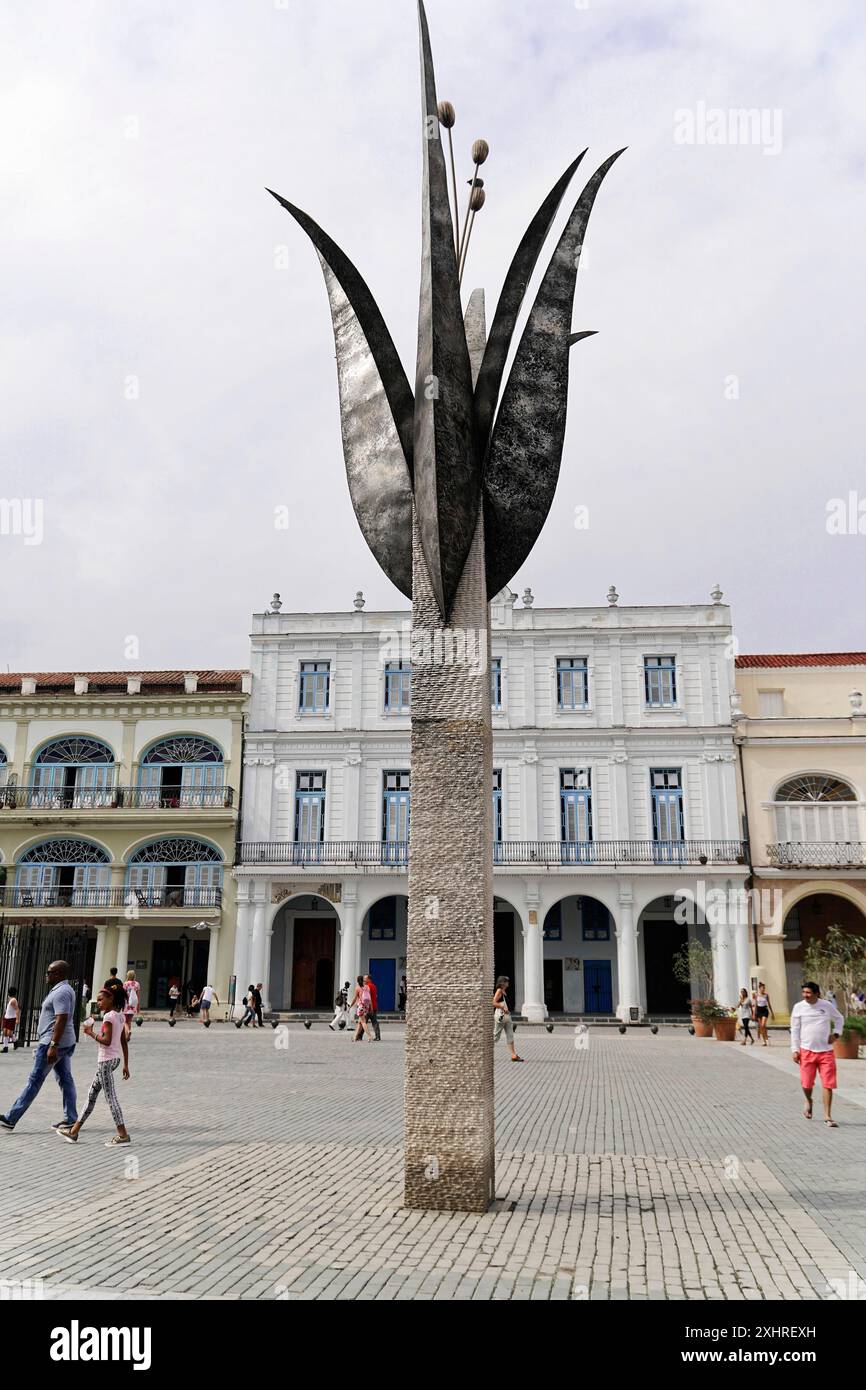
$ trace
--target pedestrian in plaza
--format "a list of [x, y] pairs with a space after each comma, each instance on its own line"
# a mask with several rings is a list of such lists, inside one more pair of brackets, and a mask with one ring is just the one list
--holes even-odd
[[371, 976], [368, 973], [364, 978], [365, 985], [369, 991], [371, 999], [371, 1006], [369, 1016], [369, 1022], [373, 1032], [373, 1040], [377, 1041], [381, 1041], [381, 1036], [378, 1018], [378, 995], [377, 988]]
[[50, 988], [43, 1002], [37, 1028], [37, 1045], [30, 1074], [23, 1090], [8, 1112], [0, 1117], [0, 1127], [11, 1131], [35, 1099], [49, 1073], [53, 1071], [62, 1094], [65, 1122], [71, 1126], [77, 1118], [77, 1095], [71, 1069], [71, 1060], [76, 1044], [74, 1025], [76, 1003], [74, 991], [68, 981], [72, 969], [67, 962], [60, 960], [49, 964], [46, 978]]
[[220, 1001], [214, 987], [207, 983], [203, 988], [199, 997], [200, 1015], [200, 1022], [206, 1027], [210, 1027], [210, 1010], [212, 1002], [215, 1000], [218, 1006]]
[[253, 993], [254, 1006], [258, 1025], [261, 1029], [263, 1026], [263, 998], [262, 994], [263, 986], [263, 982], [258, 982]]
[[130, 1037], [132, 1024], [139, 1011], [140, 993], [140, 985], [136, 978], [134, 970], [128, 970], [123, 988], [126, 996], [126, 1000], [123, 1010], [125, 1022], [127, 1041]]
[[363, 1042], [365, 1034], [372, 1041], [374, 1036], [369, 1020], [372, 1003], [372, 997], [364, 976], [360, 975], [357, 978], [357, 984], [353, 1004], [356, 1013], [357, 1025], [353, 1041]]
[[104, 983], [104, 986], [113, 989], [117, 989], [123, 992], [124, 986], [118, 975], [118, 971], [117, 967], [110, 967], [109, 976]]
[[5, 1005], [2, 1023], [2, 1050], [5, 1054], [11, 1041], [13, 1044], [19, 1030], [20, 1012], [20, 1007], [17, 997], [17, 986], [11, 986], [7, 993], [7, 1000]]
[[341, 1030], [345, 1029], [348, 1015], [348, 995], [351, 985], [348, 980], [335, 998], [335, 1010], [334, 1017], [328, 1026], [332, 1031], [337, 1029]]
[[236, 1027], [247, 1026], [251, 1023], [254, 1028], [256, 1027], [254, 1002], [252, 998], [254, 987], [252, 984], [248, 986], [248, 991], [242, 1001], [244, 1008], [244, 1013], [241, 1019], [237, 1022]]
[[181, 994], [181, 990], [178, 982], [175, 978], [171, 984], [168, 991], [170, 1019], [174, 1019], [176, 1009], [180, 1000]]
[[493, 999], [494, 1017], [494, 1044], [499, 1040], [504, 1030], [512, 1062], [522, 1062], [526, 1060], [517, 1054], [514, 1045], [514, 1030], [507, 999], [507, 992], [510, 982], [509, 977], [501, 976], [497, 978]]
[[401, 975], [398, 992], [398, 1010], [405, 1016], [407, 996], [407, 979], [405, 973]]
[[754, 1017], [752, 1004], [747, 988], [741, 988], [737, 1011], [744, 1037], [741, 1044], [745, 1046], [747, 1042], [753, 1045], [755, 1040], [750, 1031], [750, 1025]]
[[832, 1116], [832, 1096], [837, 1084], [836, 1060], [832, 1047], [832, 1039], [840, 1035], [845, 1021], [833, 1000], [820, 998], [820, 988], [816, 982], [805, 982], [802, 988], [802, 998], [791, 1011], [791, 1044], [794, 1064], [799, 1064], [801, 1084], [805, 1096], [804, 1115], [807, 1120], [812, 1118], [812, 1095], [816, 1074], [820, 1075], [823, 1091], [824, 1121], [828, 1127], [838, 1127]]
[[758, 1029], [758, 1034], [764, 1046], [769, 1046], [767, 1026], [769, 1016], [775, 1017], [764, 982], [759, 982], [758, 989], [754, 997], [755, 1010], [754, 1011]]
[[132, 1142], [124, 1124], [122, 1111], [115, 1092], [114, 1073], [120, 1064], [122, 1055], [124, 1080], [129, 1080], [128, 1044], [124, 1014], [115, 1006], [119, 1001], [114, 991], [104, 987], [97, 998], [103, 1016], [99, 1034], [95, 1033], [92, 1021], [85, 1022], [83, 1032], [98, 1044], [96, 1073], [90, 1087], [85, 1108], [75, 1123], [58, 1127], [57, 1133], [69, 1143], [76, 1143], [81, 1129], [93, 1110], [100, 1091], [104, 1093], [118, 1132], [104, 1147], [127, 1145]]

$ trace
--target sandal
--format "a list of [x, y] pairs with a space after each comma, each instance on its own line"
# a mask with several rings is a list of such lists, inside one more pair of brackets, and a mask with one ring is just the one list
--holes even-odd
[[525, 1062], [526, 1059], [518, 1055], [512, 1057], [511, 1060], [513, 1062]]
[[131, 1144], [131, 1137], [127, 1136], [126, 1138], [116, 1135], [105, 1143], [105, 1147], [123, 1146]]
[[835, 1128], [839, 1127], [835, 1121], [830, 1118], [825, 1118], [824, 1122], [827, 1127]]

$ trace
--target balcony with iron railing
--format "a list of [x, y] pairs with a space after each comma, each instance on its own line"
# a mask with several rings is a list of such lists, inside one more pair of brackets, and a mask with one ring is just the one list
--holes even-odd
[[[608, 841], [567, 842], [498, 841], [493, 844], [493, 860], [495, 865], [579, 868], [583, 867], [640, 865], [663, 866], [746, 864], [745, 844], [738, 840], [684, 840], [678, 841], [612, 840]], [[320, 842], [241, 842], [238, 861], [243, 864], [306, 867], [327, 866], [405, 868], [408, 863], [408, 842], [356, 841], [324, 841]]]
[[39, 788], [7, 785], [0, 788], [0, 810], [18, 810], [56, 812], [63, 811], [127, 809], [152, 811], [169, 810], [230, 810], [234, 803], [234, 789], [227, 786], [199, 788], [158, 788], [134, 787]]
[[788, 841], [771, 843], [766, 846], [770, 866], [777, 868], [820, 868], [824, 869], [862, 867], [866, 866], [866, 842], [823, 841], [803, 842]]
[[0, 908], [41, 910], [58, 909], [82, 911], [88, 910], [132, 909], [136, 911], [197, 909], [204, 908], [219, 909], [222, 902], [222, 890], [218, 888], [188, 887], [167, 887], [159, 889], [139, 889], [107, 887], [75, 887], [27, 888], [4, 886], [0, 888]]

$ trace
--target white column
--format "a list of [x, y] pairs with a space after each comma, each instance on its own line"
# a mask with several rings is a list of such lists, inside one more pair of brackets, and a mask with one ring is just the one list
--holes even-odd
[[243, 1011], [240, 1003], [250, 982], [248, 978], [250, 957], [252, 910], [252, 904], [249, 897], [250, 886], [248, 882], [240, 881], [238, 885], [237, 916], [233, 970], [236, 980], [236, 987], [234, 1017], [240, 1017]]
[[271, 1004], [269, 991], [270, 985], [270, 970], [272, 937], [274, 933], [272, 921], [264, 932], [264, 948], [263, 973], [257, 978], [262, 980], [263, 986], [262, 1002], [264, 1011], [271, 1011]]
[[725, 922], [710, 926], [711, 943], [713, 948], [714, 966], [713, 990], [716, 1001], [724, 1007], [734, 1006], [739, 992], [732, 983], [736, 969], [729, 925]]
[[543, 984], [543, 923], [540, 912], [537, 885], [526, 885], [526, 911], [521, 913], [523, 946], [523, 975], [524, 999], [521, 1008], [522, 1016], [534, 1024], [543, 1022], [547, 1013], [544, 1001]]
[[[266, 944], [265, 939], [265, 925], [266, 905], [263, 899], [254, 901], [252, 917], [252, 937], [250, 955], [250, 979], [247, 983], [257, 984], [261, 982], [266, 987], [264, 972]], [[256, 889], [260, 888], [257, 883]]]
[[637, 935], [634, 918], [634, 907], [630, 887], [626, 892], [621, 886], [619, 902], [618, 920], [615, 927], [617, 946], [618, 1000], [615, 1014], [624, 1022], [630, 1021], [632, 1008], [637, 1008], [640, 1017], [639, 965]]
[[217, 964], [220, 924], [212, 924], [210, 927], [210, 934], [207, 967], [207, 983], [216, 987]]
[[120, 981], [125, 980], [128, 967], [129, 951], [129, 941], [131, 929], [131, 923], [122, 919], [117, 925], [118, 937], [116, 949], [116, 964]]
[[749, 970], [750, 954], [748, 897], [742, 885], [729, 885], [728, 892], [729, 912], [736, 976], [735, 984], [737, 998], [741, 988], [750, 988], [750, 974]]
[[360, 948], [360, 935], [357, 898], [344, 898], [341, 904], [340, 921], [340, 979], [338, 983], [338, 989], [348, 980], [353, 987], [359, 970]]
[[97, 993], [102, 986], [103, 982], [107, 975], [107, 968], [105, 962], [106, 940], [108, 928], [107, 924], [98, 924], [96, 928], [97, 937], [92, 980], [87, 982], [90, 986], [90, 999], [95, 999]]

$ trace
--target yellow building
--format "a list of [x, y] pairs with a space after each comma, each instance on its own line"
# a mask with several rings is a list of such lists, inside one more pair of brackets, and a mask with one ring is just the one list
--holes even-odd
[[834, 923], [866, 937], [866, 828], [866, 712], [863, 708], [863, 692], [866, 688], [866, 653], [848, 653], [739, 656], [732, 714], [736, 741], [741, 749], [743, 790], [755, 893], [751, 894], [753, 976], [766, 982], [776, 1015], [784, 1020], [800, 994], [807, 943]]
[[243, 717], [248, 703], [249, 677], [242, 671], [142, 671], [0, 675], [0, 904], [6, 929], [17, 923], [43, 933], [61, 926], [81, 948], [86, 983], [98, 987], [115, 964], [121, 975], [133, 968], [142, 982], [142, 1007], [165, 1008], [171, 980], [198, 988], [209, 981], [225, 1000], [234, 953], [235, 893], [231, 870], [234, 861], [242, 758]]

